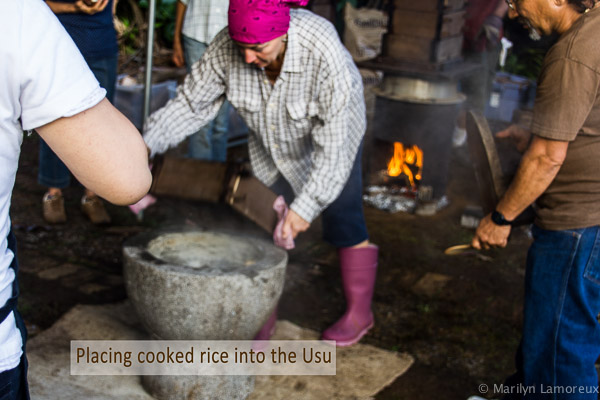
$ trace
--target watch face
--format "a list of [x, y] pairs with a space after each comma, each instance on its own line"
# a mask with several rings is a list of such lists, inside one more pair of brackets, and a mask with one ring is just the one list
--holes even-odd
[[495, 210], [495, 211], [492, 212], [491, 218], [494, 223], [498, 225], [510, 225], [510, 224], [501, 213]]

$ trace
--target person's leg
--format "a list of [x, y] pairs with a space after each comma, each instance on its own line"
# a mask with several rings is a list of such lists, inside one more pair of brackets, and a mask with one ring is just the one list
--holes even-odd
[[206, 50], [208, 46], [205, 44], [185, 35], [183, 35], [184, 56], [186, 65], [187, 72], [190, 73], [192, 67], [195, 63], [201, 59]]
[[24, 352], [20, 364], [14, 368], [0, 373], [0, 399], [5, 400], [29, 400], [29, 392], [27, 380], [27, 360]]
[[227, 155], [227, 145], [229, 125], [230, 103], [226, 100], [222, 105], [212, 125], [211, 145], [212, 151], [211, 156], [212, 160], [222, 162], [226, 161]]
[[362, 144], [358, 152], [349, 178], [339, 197], [322, 213], [323, 239], [338, 248], [339, 261], [344, 292], [346, 300], [346, 312], [336, 323], [323, 332], [322, 338], [328, 340], [335, 340], [338, 346], [348, 346], [356, 343], [364, 336], [374, 323], [371, 305], [375, 282], [378, 256], [378, 248], [374, 244], [369, 244], [362, 203], [362, 171], [361, 166]]
[[[336, 247], [338, 251], [342, 280], [347, 306], [345, 314], [333, 325], [323, 332], [322, 338], [326, 340], [335, 340], [338, 346], [349, 346], [359, 341], [373, 325], [373, 316], [371, 310], [371, 302], [375, 283], [378, 253], [377, 246], [369, 244], [362, 203], [362, 170], [361, 166], [362, 150], [362, 144], [358, 151], [349, 177], [341, 193], [335, 201], [322, 212], [323, 239]], [[276, 193], [283, 196], [288, 204], [293, 204], [294, 194], [289, 183], [281, 176], [270, 188]], [[263, 327], [262, 332], [267, 328]]]
[[43, 139], [39, 138], [39, 159], [38, 182], [39, 183], [44, 186], [54, 188], [63, 189], [69, 186], [70, 182], [70, 173], [68, 169], [64, 164], [46, 143]]
[[[116, 55], [109, 57], [100, 59], [91, 63], [94, 65], [90, 67], [101, 85], [107, 92], [106, 98], [113, 104], [116, 88], [118, 64], [118, 56]], [[89, 61], [87, 65], [91, 65]]]
[[[598, 378], [594, 364], [600, 355], [600, 326], [597, 319], [600, 308], [600, 231], [598, 227], [569, 231], [549, 231], [533, 227], [534, 241], [529, 251], [526, 270], [523, 335], [517, 356], [517, 373], [508, 379], [506, 384], [535, 388], [536, 394], [525, 398], [555, 399], [560, 398], [597, 400]], [[568, 393], [556, 393], [555, 388], [572, 391]], [[514, 399], [523, 397], [514, 395], [505, 398]]]
[[323, 239], [337, 248], [341, 248], [352, 247], [368, 241], [368, 234], [364, 217], [362, 198], [363, 189], [362, 184], [362, 169], [361, 165], [362, 153], [362, 143], [357, 152], [350, 175], [342, 191], [336, 200], [325, 209], [322, 214], [323, 235]]
[[44, 219], [49, 223], [64, 223], [66, 220], [66, 215], [62, 190], [70, 185], [70, 172], [64, 164], [41, 137], [39, 140], [39, 154], [38, 183], [48, 188], [47, 192], [44, 194], [42, 202]]
[[4, 321], [8, 316], [13, 315], [17, 328], [20, 332], [22, 340], [22, 353], [19, 365], [9, 370], [0, 373], [0, 399], [5, 400], [29, 400], [29, 392], [27, 378], [27, 374], [28, 364], [26, 354], [27, 330], [19, 312], [17, 310], [17, 305], [19, 296], [18, 269], [18, 265], [16, 239], [11, 229], [7, 237], [7, 248], [13, 252], [14, 256], [9, 267], [14, 271], [15, 277], [12, 283], [12, 292], [11, 296], [0, 309], [0, 321]]
[[[23, 342], [23, 346], [22, 348], [23, 352], [21, 357], [20, 364], [15, 368], [19, 370], [17, 380], [14, 381], [14, 392], [15, 396], [14, 399], [21, 400], [30, 400], [28, 378], [28, 362], [26, 352], [27, 331], [23, 320], [19, 312], [15, 309], [14, 313], [17, 326], [21, 333]], [[16, 375], [16, 371], [12, 372]], [[0, 382], [2, 382], [1, 377]]]
[[[225, 161], [226, 157], [227, 136], [229, 117], [229, 103], [225, 102], [214, 120], [210, 122], [188, 138], [188, 157], [203, 160]], [[206, 50], [208, 45], [183, 35], [184, 56], [188, 73], [191, 71], [191, 67], [200, 59]]]

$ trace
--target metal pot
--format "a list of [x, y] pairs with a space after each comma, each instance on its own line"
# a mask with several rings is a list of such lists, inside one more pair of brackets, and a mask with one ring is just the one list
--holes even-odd
[[386, 75], [380, 87], [372, 89], [377, 96], [384, 97], [393, 100], [397, 100], [423, 104], [455, 104], [462, 103], [467, 97], [458, 91], [457, 82], [446, 80], [425, 80], [417, 78], [398, 76], [390, 76]]

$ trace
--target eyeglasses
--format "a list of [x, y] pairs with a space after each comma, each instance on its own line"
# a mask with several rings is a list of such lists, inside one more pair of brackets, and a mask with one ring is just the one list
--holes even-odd
[[511, 10], [516, 11], [516, 4], [517, 0], [505, 0], [510, 9], [513, 9]]

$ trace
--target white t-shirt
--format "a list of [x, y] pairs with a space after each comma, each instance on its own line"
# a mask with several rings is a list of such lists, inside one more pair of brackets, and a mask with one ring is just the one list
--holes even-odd
[[[12, 191], [14, 184], [24, 129], [31, 130], [60, 118], [75, 115], [99, 103], [105, 96], [105, 90], [101, 88], [70, 37], [45, 3], [40, 0], [2, 0], [0, 4], [0, 288], [0, 307], [11, 297], [14, 272], [9, 267], [15, 255], [7, 249], [7, 238], [10, 228], [9, 210]], [[14, 368], [18, 365], [21, 354], [22, 340], [16, 325], [13, 312], [0, 325], [0, 372]]]

